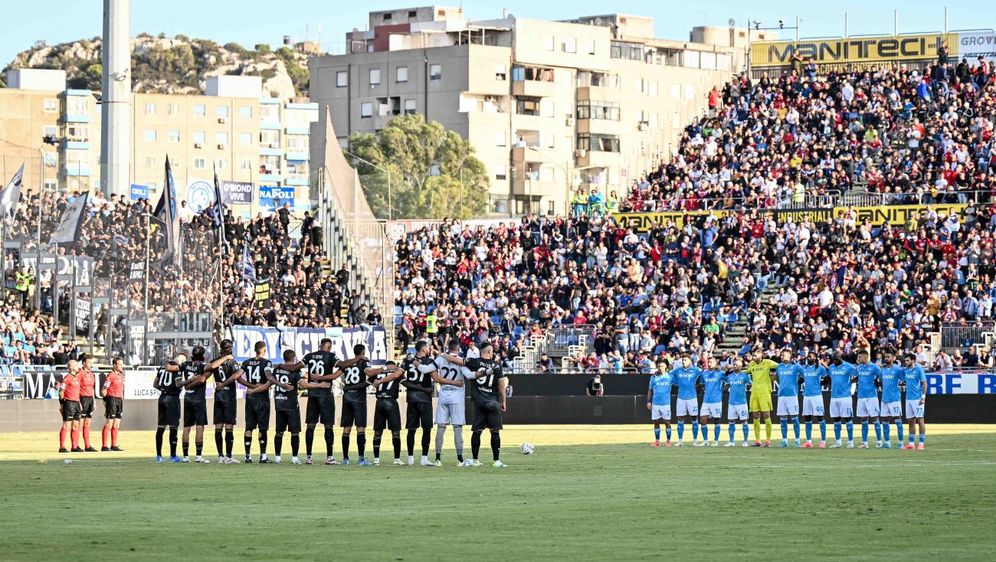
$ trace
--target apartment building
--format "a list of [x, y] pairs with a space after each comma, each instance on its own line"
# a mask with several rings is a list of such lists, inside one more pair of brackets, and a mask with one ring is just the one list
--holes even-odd
[[394, 116], [418, 112], [469, 139], [491, 175], [489, 212], [498, 216], [528, 212], [564, 213], [573, 188], [626, 192], [635, 178], [671, 154], [684, 124], [706, 111], [708, 90], [727, 81], [734, 70], [731, 46], [653, 39], [653, 18], [617, 14], [562, 21], [532, 20], [509, 15], [495, 20], [466, 21], [459, 8], [427, 7], [369, 13], [367, 30], [347, 33], [348, 54], [311, 58], [311, 96], [322, 115], [329, 110], [340, 144], [347, 149], [350, 133], [378, 131]]
[[[311, 208], [308, 165], [310, 123], [318, 119], [317, 103], [263, 98], [260, 77], [224, 76], [208, 78], [205, 95], [134, 94], [132, 104], [132, 162], [131, 179], [133, 197], [157, 197], [162, 190], [165, 158], [169, 156], [178, 196], [198, 208], [213, 195], [213, 174], [216, 169], [221, 182], [239, 184], [245, 189], [234, 209], [245, 216], [287, 201], [300, 209]], [[60, 78], [43, 82], [49, 90], [0, 89], [0, 138], [33, 148], [35, 163], [41, 150], [49, 167], [45, 179], [46, 188], [73, 191], [89, 190], [100, 185], [100, 116], [99, 97], [89, 90], [66, 89], [64, 72]], [[0, 153], [9, 164], [19, 158], [9, 143], [0, 143]], [[25, 190], [37, 189], [38, 165], [26, 177]], [[62, 71], [21, 70], [22, 75]], [[39, 80], [27, 85], [43, 85]]]

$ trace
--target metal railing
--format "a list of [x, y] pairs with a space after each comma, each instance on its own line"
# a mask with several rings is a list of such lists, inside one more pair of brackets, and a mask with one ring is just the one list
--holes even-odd
[[990, 345], [996, 341], [996, 322], [988, 321], [967, 325], [948, 323], [942, 324], [940, 329], [941, 339], [941, 347], [946, 350], [963, 349], [975, 345]]

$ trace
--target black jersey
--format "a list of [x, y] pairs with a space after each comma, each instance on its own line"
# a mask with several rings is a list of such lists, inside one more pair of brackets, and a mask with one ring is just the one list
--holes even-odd
[[286, 411], [292, 411], [298, 408], [298, 382], [301, 378], [301, 371], [290, 371], [283, 363], [273, 369], [273, 375], [277, 383], [284, 384], [289, 384], [294, 388], [287, 390], [278, 385], [274, 385], [274, 404], [275, 410]]
[[365, 372], [366, 368], [369, 367], [369, 361], [362, 360], [357, 363], [343, 370], [344, 374], [341, 378], [344, 386], [344, 399], [352, 401], [360, 401], [365, 400], [366, 389], [369, 384]]
[[421, 366], [431, 366], [435, 369], [435, 365], [430, 356], [420, 357], [422, 358], [410, 356], [405, 359], [405, 376], [407, 383], [408, 392], [407, 399], [409, 403], [426, 402], [431, 403], [432, 391], [432, 380], [429, 374], [423, 372], [418, 368]]
[[[316, 382], [312, 377], [324, 376], [332, 374], [339, 361], [336, 355], [330, 351], [315, 351], [304, 356], [303, 360], [307, 369], [310, 382]], [[308, 390], [308, 397], [331, 396], [331, 388], [316, 388]]]
[[[239, 370], [239, 366], [235, 361], [230, 359], [214, 370], [213, 376], [216, 383], [223, 383], [231, 376]], [[215, 395], [215, 400], [227, 403], [234, 403], [236, 400], [236, 385], [233, 383], [216, 392]]]
[[156, 377], [157, 382], [161, 389], [161, 394], [168, 396], [179, 396], [181, 389], [175, 384], [178, 373], [167, 371], [165, 366], [159, 368]]
[[[262, 358], [252, 358], [243, 362], [242, 367], [247, 382], [254, 385], [265, 384], [267, 380], [266, 373], [271, 367], [271, 363], [268, 359]], [[269, 401], [269, 392], [261, 392], [259, 393], [247, 394], [247, 400], [258, 400]]]
[[398, 399], [399, 393], [400, 379], [395, 379], [387, 383], [378, 382], [393, 374], [384, 372], [377, 376], [374, 382], [376, 394], [376, 398], [381, 399]]
[[493, 402], [499, 401], [499, 380], [505, 377], [501, 364], [497, 359], [480, 359], [480, 367], [484, 372], [475, 381], [476, 384], [471, 384], [471, 394], [473, 401], [478, 403]]
[[[205, 365], [204, 361], [191, 360], [183, 363], [179, 369], [179, 375], [183, 381], [187, 381], [192, 378], [200, 376], [204, 373]], [[206, 386], [203, 382], [192, 386], [187, 386], [184, 396], [185, 401], [190, 402], [204, 402], [206, 399], [205, 392]]]

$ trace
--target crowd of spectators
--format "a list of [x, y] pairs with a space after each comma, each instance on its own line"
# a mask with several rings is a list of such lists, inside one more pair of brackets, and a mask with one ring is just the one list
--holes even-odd
[[900, 67], [817, 74], [813, 68], [755, 80], [743, 75], [729, 82], [713, 102], [711, 114], [685, 127], [673, 157], [638, 181], [620, 207], [627, 211], [768, 208], [832, 201], [829, 197], [859, 187], [873, 193], [881, 193], [886, 203], [930, 203], [951, 200], [963, 202], [982, 191], [987, 199], [996, 189], [996, 148], [993, 137], [996, 88], [992, 63], [963, 61], [955, 66], [943, 59], [921, 71]]

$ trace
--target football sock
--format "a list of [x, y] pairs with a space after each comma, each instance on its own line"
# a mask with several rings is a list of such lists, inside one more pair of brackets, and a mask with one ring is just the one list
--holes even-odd
[[462, 431], [462, 425], [453, 425], [454, 437], [454, 442], [456, 450], [458, 461], [462, 462], [464, 458], [463, 453], [464, 445]]
[[308, 457], [312, 456], [314, 436], [315, 432], [315, 428], [310, 426], [306, 428], [305, 438], [306, 454]]
[[189, 454], [189, 441], [183, 441], [182, 446], [183, 456], [188, 458]]
[[653, 430], [655, 438], [655, 441], [659, 441], [660, 437], [661, 431], [659, 427], [655, 427]]
[[826, 441], [827, 425], [825, 419], [821, 419], [819, 423], [821, 441]]
[[78, 448], [79, 442], [79, 438], [80, 434], [79, 430], [73, 431], [71, 429], [71, 440], [72, 448]]
[[886, 423], [887, 424], [882, 424], [882, 430], [884, 434], [884, 440], [885, 442], [889, 442], [891, 437], [891, 429], [890, 424]]
[[175, 458], [177, 451], [177, 443], [178, 429], [175, 427], [169, 427], [169, 434], [170, 456]]
[[291, 441], [292, 457], [297, 457], [299, 452], [300, 439], [300, 435], [296, 433], [291, 435]]
[[861, 423], [861, 438], [863, 443], [866, 443], [868, 441], [869, 429], [869, 424], [866, 420]]
[[246, 433], [244, 436], [244, 444], [245, 456], [249, 459], [251, 452], [251, 443], [252, 445], [251, 433]]
[[227, 428], [225, 433], [225, 437], [226, 455], [229, 459], [232, 457], [234, 445], [234, 432], [232, 428]]
[[327, 454], [328, 457], [332, 457], [334, 452], [334, 429], [330, 426], [326, 426], [324, 432], [324, 436]]
[[111, 428], [107, 425], [105, 425], [102, 430], [101, 439], [102, 448], [109, 447], [110, 435], [110, 430]]
[[427, 456], [429, 451], [430, 444], [431, 438], [431, 428], [423, 428], [422, 431], [421, 447], [422, 451], [422, 456]]
[[761, 439], [760, 418], [754, 418], [753, 424], [754, 428], [755, 441], [760, 441]]
[[897, 430], [897, 442], [901, 444], [903, 441], [903, 425], [902, 421], [897, 419], [895, 423]]
[[714, 427], [714, 441], [718, 442], [719, 439], [721, 434], [721, 424], [717, 422]]
[[794, 436], [796, 440], [800, 439], [800, 422], [798, 418], [793, 418], [792, 422], [793, 426], [793, 430]]
[[373, 455], [375, 459], [379, 459], [380, 455], [381, 436], [375, 433], [372, 442], [373, 451]]
[[[472, 434], [471, 443], [472, 453], [472, 457], [474, 460], [478, 460], [481, 443], [481, 437], [480, 432], [474, 431]], [[912, 437], [911, 440], [912, 443]]]
[[283, 433], [281, 432], [276, 432], [274, 439], [274, 448], [275, 456], [280, 457], [282, 449]]
[[441, 453], [444, 441], [444, 438], [446, 427], [445, 425], [437, 425], [435, 436], [435, 457], [437, 461], [441, 459]]
[[158, 427], [156, 431], [155, 440], [156, 448], [156, 452], [157, 456], [162, 457], [162, 450], [163, 438], [165, 431], [165, 427]]
[[85, 448], [90, 448], [90, 428], [89, 424], [81, 424], [82, 428], [81, 429]]
[[392, 432], [392, 444], [394, 455], [394, 459], [400, 459], [401, 451], [401, 443], [400, 432]]
[[912, 444], [915, 442], [915, 433], [914, 433], [911, 431], [908, 436], [908, 441], [911, 445]]
[[920, 444], [924, 444], [925, 442], [925, 433], [920, 433], [919, 436], [919, 442]]
[[684, 422], [682, 421], [677, 424], [677, 428], [678, 440], [681, 441], [683, 440], [684, 430]]
[[267, 445], [268, 441], [267, 436], [267, 431], [259, 431], [259, 437], [258, 442], [259, 440], [260, 451], [261, 455], [266, 455], [267, 451]]
[[406, 438], [407, 452], [409, 457], [414, 456], [414, 450], [416, 431], [415, 429], [408, 429]]
[[699, 435], [699, 424], [697, 421], [693, 421], [692, 424], [692, 429], [693, 439], [694, 441], [698, 441]]
[[807, 441], [811, 441], [812, 437], [812, 421], [806, 421], [805, 424], [805, 431], [806, 439]]
[[742, 433], [744, 442], [747, 442], [749, 438], [749, 424], [743, 421], [742, 426]]
[[224, 448], [223, 439], [223, 430], [219, 428], [216, 428], [214, 434], [215, 442], [217, 451], [219, 457], [223, 456], [223, 446]]
[[841, 422], [834, 422], [834, 431], [835, 439], [838, 441], [842, 440], [841, 439]]
[[343, 458], [348, 459], [349, 457], [350, 434], [344, 432], [341, 436], [341, 448], [343, 452]]
[[64, 448], [66, 435], [67, 434], [67, 430], [65, 427], [61, 427], [59, 433], [59, 443], [60, 449]]
[[500, 458], [500, 451], [501, 445], [500, 432], [494, 429], [491, 433], [491, 447], [493, 456], [493, 460], [498, 461]]
[[357, 433], [357, 448], [359, 457], [362, 458], [364, 457], [366, 440], [366, 436], [365, 433]]
[[111, 437], [111, 443], [112, 447], [116, 447], [118, 444], [118, 434], [119, 428], [117, 427], [113, 427], [110, 429]]
[[780, 424], [782, 437], [783, 441], [788, 439], [788, 422], [787, 418], [780, 418]]
[[735, 423], [729, 423], [728, 426], [729, 441], [732, 442], [735, 440], [735, 434], [736, 432]]
[[846, 425], [848, 441], [853, 441], [853, 421], [848, 421]]
[[665, 433], [667, 441], [671, 440], [672, 433], [672, 429], [670, 427], [666, 427], [665, 429]]
[[771, 440], [772, 428], [772, 422], [770, 418], [769, 416], [769, 418], [765, 420], [765, 429], [766, 441], [770, 441]]
[[203, 441], [196, 441], [195, 444], [196, 455], [198, 456], [202, 456], [203, 448]]
[[876, 437], [876, 441], [882, 441], [882, 425], [880, 420], [875, 420], [874, 424], [874, 428]]

